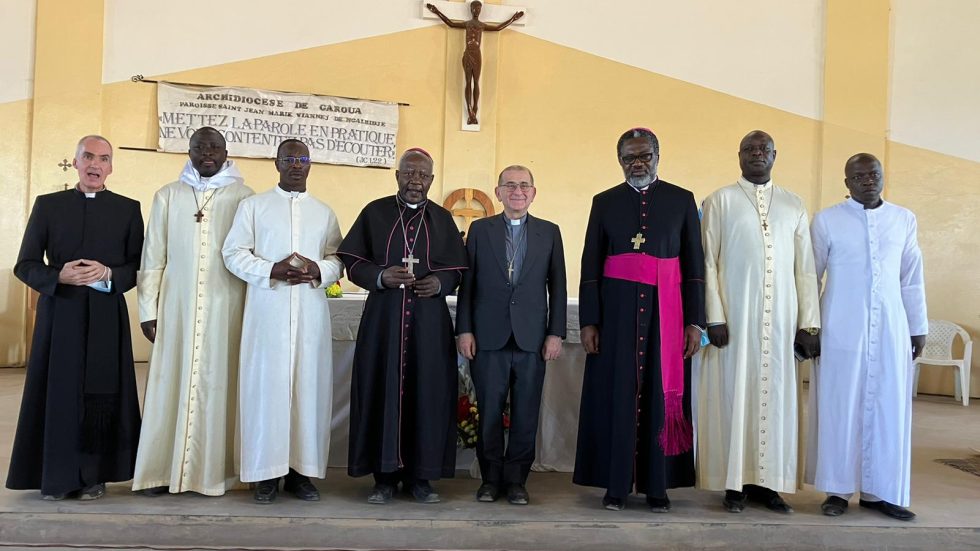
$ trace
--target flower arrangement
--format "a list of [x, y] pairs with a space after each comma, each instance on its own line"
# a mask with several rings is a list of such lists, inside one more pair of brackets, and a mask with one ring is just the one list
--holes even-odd
[[325, 293], [328, 298], [338, 298], [343, 297], [343, 292], [339, 281], [333, 282], [333, 284], [326, 288]]
[[[468, 363], [459, 355], [458, 360], [458, 378], [459, 396], [457, 402], [457, 448], [474, 448], [477, 442], [480, 417], [472, 379], [469, 372]], [[505, 431], [510, 428], [509, 403], [505, 407], [502, 421]]]

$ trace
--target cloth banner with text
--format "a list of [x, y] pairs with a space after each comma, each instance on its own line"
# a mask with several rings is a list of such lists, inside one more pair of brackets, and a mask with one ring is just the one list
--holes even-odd
[[257, 89], [233, 87], [202, 87], [170, 84], [161, 82], [158, 88], [159, 150], [166, 152], [187, 153], [190, 135], [199, 127], [210, 126], [220, 131], [226, 139], [228, 155], [238, 157], [274, 158], [279, 144], [286, 139], [293, 138], [303, 141], [309, 148], [312, 161], [321, 163], [394, 168], [398, 122], [398, 104], [309, 94], [277, 92]]

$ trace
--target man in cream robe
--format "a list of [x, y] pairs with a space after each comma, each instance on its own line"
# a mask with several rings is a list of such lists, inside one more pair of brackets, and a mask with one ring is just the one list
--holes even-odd
[[900, 520], [912, 520], [916, 515], [906, 508], [910, 503], [912, 386], [914, 378], [913, 359], [921, 353], [928, 332], [922, 258], [917, 242], [915, 216], [911, 211], [882, 200], [883, 172], [879, 161], [870, 154], [857, 154], [846, 163], [845, 172], [850, 198], [817, 214], [811, 230], [818, 277], [827, 276], [821, 299], [823, 329], [820, 360], [811, 373], [807, 474], [806, 481], [829, 495], [821, 510], [830, 517], [845, 513], [852, 493], [861, 492], [859, 504]]
[[280, 476], [287, 475], [284, 489], [305, 500], [317, 500], [320, 496], [308, 477], [324, 478], [326, 471], [331, 421], [332, 391], [330, 311], [324, 289], [339, 279], [343, 268], [335, 253], [342, 239], [337, 218], [331, 208], [305, 191], [310, 165], [309, 150], [301, 141], [289, 140], [282, 142], [275, 162], [281, 176], [277, 187], [242, 201], [222, 251], [228, 269], [248, 284], [242, 336], [240, 378], [241, 454], [241, 481], [256, 482], [255, 501], [268, 504], [276, 498]]
[[739, 155], [742, 179], [709, 195], [703, 205], [703, 239], [706, 263], [706, 299], [708, 335], [713, 345], [705, 348], [700, 371], [697, 468], [698, 488], [727, 491], [723, 504], [731, 512], [742, 512], [747, 496], [778, 512], [788, 513], [793, 510], [776, 492], [794, 493], [797, 486], [798, 423], [797, 392], [797, 366], [794, 357], [794, 340], [805, 356], [817, 353], [819, 320], [816, 278], [806, 210], [800, 197], [772, 183], [770, 176], [776, 153], [771, 136], [756, 130], [741, 140]]
[[132, 488], [149, 496], [190, 491], [208, 495], [221, 495], [235, 483], [236, 400], [239, 346], [245, 285], [226, 270], [220, 251], [240, 201], [254, 192], [244, 185], [239, 170], [227, 157], [224, 137], [211, 127], [197, 130], [189, 142], [189, 159], [177, 181], [164, 186], [155, 194], [144, 245], [138, 283], [141, 330], [153, 344], [144, 403], [144, 418]]

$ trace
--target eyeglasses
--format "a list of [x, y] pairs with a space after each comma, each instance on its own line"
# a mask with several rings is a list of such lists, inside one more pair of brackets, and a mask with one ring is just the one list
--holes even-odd
[[303, 156], [299, 157], [287, 156], [289, 157], [278, 158], [277, 160], [289, 166], [296, 164], [297, 162], [301, 165], [305, 166], [311, 164], [311, 158], [308, 156]]
[[871, 180], [874, 181], [880, 181], [882, 176], [880, 172], [876, 171], [872, 171], [867, 173], [860, 173], [847, 178], [851, 181], [856, 182], [862, 182]]
[[652, 161], [654, 154], [653, 152], [636, 155], [627, 155], [620, 158], [622, 163], [625, 165], [631, 165], [637, 160], [646, 163]]
[[507, 191], [512, 192], [516, 191], [519, 189], [522, 191], [527, 191], [534, 188], [534, 184], [526, 182], [517, 183], [510, 182], [502, 184], [499, 184], [498, 187], [505, 188]]
[[402, 170], [398, 171], [400, 176], [404, 176], [410, 180], [416, 179], [424, 181], [432, 179], [434, 175], [430, 173], [414, 169], [409, 170]]

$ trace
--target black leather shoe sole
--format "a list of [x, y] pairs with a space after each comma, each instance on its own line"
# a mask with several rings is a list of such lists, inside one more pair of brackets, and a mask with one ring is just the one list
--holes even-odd
[[527, 505], [529, 502], [529, 495], [525, 488], [519, 485], [513, 485], [508, 488], [507, 497], [508, 502], [513, 505]]

